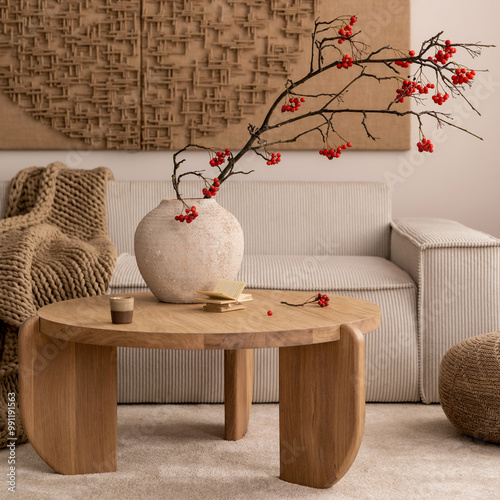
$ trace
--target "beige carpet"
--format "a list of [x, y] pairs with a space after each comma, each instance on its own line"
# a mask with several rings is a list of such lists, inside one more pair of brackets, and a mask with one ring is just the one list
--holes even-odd
[[118, 409], [118, 473], [77, 476], [62, 476], [55, 473], [40, 459], [29, 444], [19, 445], [16, 450], [17, 490], [15, 495], [7, 491], [7, 450], [0, 450], [0, 498], [34, 499], [39, 500], [72, 499], [231, 499], [468, 499], [495, 500], [500, 498], [500, 446], [478, 442], [459, 434], [446, 419], [439, 405], [401, 404], [367, 404], [365, 436], [357, 458], [350, 470], [339, 483], [327, 490], [317, 490], [279, 481], [278, 405], [253, 405], [249, 433], [239, 442], [222, 441], [224, 409], [222, 405], [120, 405]]

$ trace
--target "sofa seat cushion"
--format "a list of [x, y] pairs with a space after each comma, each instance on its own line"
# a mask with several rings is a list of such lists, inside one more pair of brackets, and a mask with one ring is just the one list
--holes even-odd
[[407, 273], [389, 261], [379, 257], [353, 256], [292, 256], [270, 255], [249, 255], [244, 257], [240, 272], [237, 279], [247, 282], [247, 288], [252, 288], [314, 291], [335, 291], [390, 290], [416, 287], [414, 283]]
[[118, 256], [113, 275], [110, 282], [110, 293], [129, 293], [147, 291], [148, 288], [138, 268], [135, 256], [127, 253], [123, 253]]
[[[247, 283], [247, 288], [316, 291], [359, 291], [390, 290], [415, 287], [414, 283], [407, 273], [389, 261], [379, 257], [351, 256], [293, 256], [271, 255], [245, 255], [237, 279]], [[110, 292], [115, 293], [125, 293], [144, 291], [148, 289], [138, 269], [135, 256], [128, 254], [122, 254], [118, 257], [115, 270], [110, 285]]]

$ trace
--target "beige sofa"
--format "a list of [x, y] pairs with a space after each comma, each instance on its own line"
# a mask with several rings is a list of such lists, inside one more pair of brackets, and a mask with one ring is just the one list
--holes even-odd
[[[245, 255], [238, 278], [247, 282], [247, 288], [281, 289], [286, 300], [286, 290], [303, 290], [305, 297], [317, 291], [361, 298], [378, 304], [382, 311], [382, 326], [366, 337], [367, 401], [438, 401], [438, 368], [443, 355], [455, 343], [470, 336], [500, 329], [500, 240], [452, 221], [431, 219], [392, 219], [390, 187], [380, 183], [264, 182], [245, 180], [225, 183], [216, 200], [239, 219], [245, 234]], [[118, 356], [118, 402], [223, 402], [223, 353], [218, 351], [172, 351], [120, 348]], [[164, 198], [174, 197], [170, 182], [111, 181], [108, 186], [107, 201], [109, 233], [120, 254], [110, 288], [111, 293], [139, 291], [147, 289], [138, 271], [133, 254], [134, 231], [141, 218]], [[254, 402], [278, 402], [277, 349], [256, 350]], [[185, 182], [185, 196], [197, 196], [201, 186], [195, 182]], [[0, 184], [0, 205], [3, 209], [8, 184]]]

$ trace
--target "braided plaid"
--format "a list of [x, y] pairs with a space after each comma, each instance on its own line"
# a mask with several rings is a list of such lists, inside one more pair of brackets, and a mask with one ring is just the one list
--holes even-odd
[[[34, 167], [23, 170], [11, 181], [5, 217], [0, 224], [0, 447], [7, 445], [7, 394], [13, 392], [18, 393], [18, 363], [17, 342], [18, 330], [22, 322], [35, 314], [40, 307], [53, 302], [105, 293], [115, 264], [116, 249], [108, 238], [105, 199], [107, 179], [113, 179], [111, 171], [103, 167], [92, 170], [72, 170], [57, 162], [44, 168]], [[27, 439], [16, 407], [16, 429], [19, 442]]]

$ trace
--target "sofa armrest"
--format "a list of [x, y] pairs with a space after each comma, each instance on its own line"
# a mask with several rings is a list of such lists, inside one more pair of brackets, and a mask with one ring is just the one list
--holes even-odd
[[475, 335], [500, 330], [500, 240], [451, 220], [421, 218], [399, 218], [391, 223], [391, 260], [410, 275], [418, 286], [418, 308], [421, 399], [425, 402], [439, 402], [438, 379], [440, 362], [448, 349], [461, 340]]
[[455, 221], [445, 219], [429, 218], [397, 218], [391, 224], [392, 230], [404, 236], [411, 241], [417, 246], [423, 250], [433, 248], [468, 247], [495, 247], [500, 245], [500, 240], [484, 233], [467, 227]]

